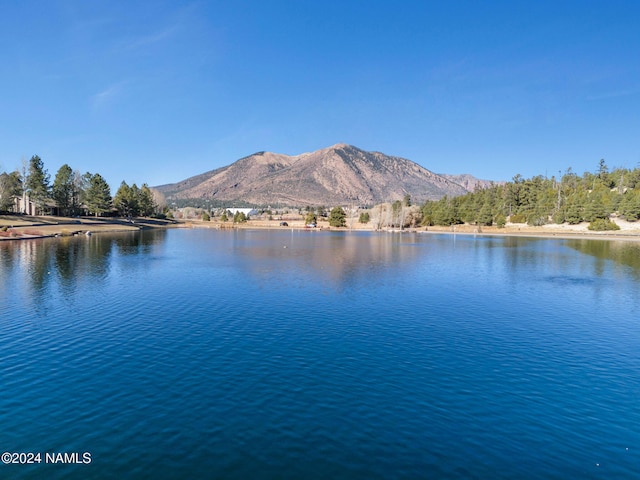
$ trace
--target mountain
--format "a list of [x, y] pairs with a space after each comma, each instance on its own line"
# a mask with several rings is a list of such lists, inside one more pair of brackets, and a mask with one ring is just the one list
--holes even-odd
[[295, 156], [266, 152], [259, 152], [236, 161], [230, 165], [195, 176], [176, 183], [155, 187], [169, 199], [203, 199], [260, 205], [363, 205], [369, 205], [402, 199], [407, 193], [414, 203], [421, 203], [428, 199], [439, 199], [446, 195], [451, 196], [463, 195], [469, 191], [462, 186], [441, 175], [436, 174], [409, 160], [376, 152], [367, 152], [347, 144], [339, 144], [320, 150]]
[[502, 184], [506, 182], [497, 182], [486, 180], [482, 180], [475, 177], [469, 174], [452, 175], [448, 174], [438, 174], [441, 176], [465, 188], [469, 192], [473, 192], [478, 189], [487, 188], [494, 184]]

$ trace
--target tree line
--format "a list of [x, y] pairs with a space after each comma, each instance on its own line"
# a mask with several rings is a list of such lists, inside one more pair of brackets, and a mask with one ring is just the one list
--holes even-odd
[[422, 207], [422, 224], [426, 226], [435, 225], [447, 226], [464, 223], [504, 227], [508, 219], [511, 223], [525, 223], [536, 226], [552, 223], [556, 224], [590, 222], [590, 228], [595, 230], [618, 229], [617, 225], [610, 220], [611, 215], [616, 214], [628, 221], [640, 220], [640, 168], [631, 169], [617, 168], [610, 171], [605, 161], [601, 160], [596, 173], [586, 172], [581, 176], [568, 169], [557, 177], [535, 176], [525, 180], [519, 173], [509, 182], [489, 186], [459, 197], [445, 197], [437, 201], [427, 201]]
[[83, 174], [66, 164], [60, 167], [51, 184], [51, 178], [40, 157], [35, 155], [23, 166], [23, 171], [5, 172], [0, 173], [0, 211], [14, 211], [16, 199], [23, 197], [34, 203], [39, 213], [44, 213], [55, 207], [61, 216], [75, 216], [87, 213], [97, 216], [109, 214], [115, 210], [120, 216], [150, 216], [157, 211], [158, 206], [153, 193], [146, 183], [139, 187], [135, 184], [129, 186], [124, 180], [113, 198], [111, 194], [111, 188], [100, 174], [87, 172]]

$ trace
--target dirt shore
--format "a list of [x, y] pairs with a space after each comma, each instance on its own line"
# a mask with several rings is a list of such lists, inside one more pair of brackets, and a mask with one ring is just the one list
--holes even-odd
[[[281, 220], [268, 220], [254, 219], [242, 224], [234, 224], [230, 222], [191, 220], [170, 221], [146, 218], [124, 219], [83, 217], [79, 218], [54, 217], [48, 216], [38, 217], [7, 215], [0, 215], [0, 241], [99, 233], [137, 231], [150, 228], [203, 228], [226, 229], [240, 228], [245, 229], [290, 229], [352, 231], [379, 231], [398, 232], [398, 230], [384, 228], [378, 229], [376, 225], [359, 223], [355, 220], [348, 222], [345, 228], [330, 227], [327, 221], [319, 221], [316, 229], [308, 229], [302, 220], [288, 219], [287, 226], [280, 226]], [[601, 239], [633, 241], [640, 241], [640, 222], [629, 222], [619, 219], [613, 219], [621, 230], [600, 232], [589, 231], [587, 223], [572, 225], [567, 224], [532, 227], [525, 224], [507, 224], [505, 228], [491, 227], [479, 227], [472, 225], [458, 225], [451, 227], [419, 227], [402, 230], [402, 232], [447, 233], [478, 235], [533, 236], [535, 237]]]

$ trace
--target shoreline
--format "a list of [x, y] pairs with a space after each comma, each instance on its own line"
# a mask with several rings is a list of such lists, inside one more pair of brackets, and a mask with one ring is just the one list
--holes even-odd
[[[100, 233], [135, 232], [146, 229], [161, 228], [168, 228], [175, 226], [173, 221], [147, 218], [135, 218], [131, 220], [118, 218], [88, 217], [73, 218], [67, 217], [12, 215], [0, 215], [0, 241], [25, 240], [60, 237], [69, 237], [79, 235], [90, 235]], [[5, 226], [7, 231], [2, 231]]]
[[492, 227], [480, 227], [464, 224], [450, 227], [438, 226], [407, 228], [402, 230], [395, 228], [378, 228], [374, 225], [351, 222], [344, 228], [330, 227], [327, 220], [320, 220], [316, 228], [306, 228], [302, 220], [288, 220], [289, 226], [280, 226], [280, 220], [250, 220], [246, 223], [236, 224], [229, 222], [224, 223], [214, 220], [207, 222], [198, 219], [186, 220], [164, 220], [148, 218], [136, 218], [132, 219], [92, 217], [71, 218], [63, 217], [39, 217], [0, 215], [0, 228], [7, 227], [7, 232], [0, 231], [0, 241], [37, 239], [102, 233], [135, 232], [146, 229], [165, 228], [259, 229], [319, 231], [410, 233], [433, 234], [453, 234], [483, 236], [503, 236], [559, 239], [584, 239], [625, 241], [636, 242], [640, 241], [640, 222], [627, 222], [623, 220], [614, 219], [621, 229], [613, 231], [589, 231], [586, 223], [575, 225], [549, 225], [534, 227], [523, 224], [507, 224], [505, 228]]
[[451, 234], [485, 236], [525, 237], [557, 239], [578, 239], [611, 240], [636, 242], [640, 241], [640, 221], [635, 224], [628, 222], [621, 226], [621, 230], [611, 231], [592, 231], [587, 228], [588, 223], [576, 225], [558, 225], [552, 224], [539, 227], [534, 227], [523, 224], [508, 224], [505, 228], [491, 227], [478, 227], [474, 225], [457, 225], [453, 227], [436, 226], [399, 229], [395, 228], [378, 228], [369, 224], [360, 224], [356, 222], [351, 226], [340, 228], [329, 226], [328, 221], [318, 221], [318, 228], [306, 228], [303, 221], [287, 220], [289, 224], [286, 228], [279, 225], [280, 220], [251, 220], [243, 224], [223, 223], [216, 221], [205, 222], [198, 220], [183, 221], [183, 228], [243, 229], [263, 229], [317, 231], [404, 233], [437, 234]]

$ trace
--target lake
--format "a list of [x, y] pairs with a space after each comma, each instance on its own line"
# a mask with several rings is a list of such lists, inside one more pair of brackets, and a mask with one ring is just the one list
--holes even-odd
[[487, 478], [496, 479], [639, 478], [640, 470], [640, 244], [619, 241], [573, 240], [433, 234], [405, 234], [310, 231], [177, 229], [0, 243], [0, 451], [41, 453], [41, 463], [0, 465], [0, 478], [101, 479], [108, 478], [325, 479]]

